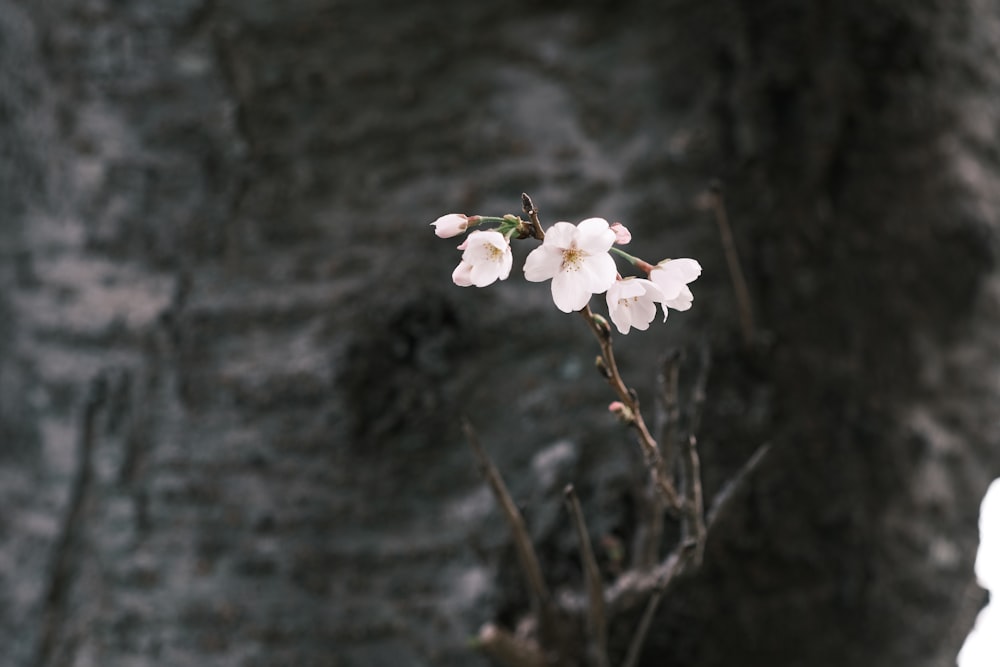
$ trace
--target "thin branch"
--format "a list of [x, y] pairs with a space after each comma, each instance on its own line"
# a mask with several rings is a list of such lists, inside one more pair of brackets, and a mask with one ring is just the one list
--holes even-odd
[[703, 506], [703, 499], [700, 470], [700, 461], [697, 451], [697, 444], [696, 435], [690, 434], [685, 446], [685, 474], [686, 480], [685, 489], [686, 493], [684, 530], [686, 543], [694, 544], [695, 562], [700, 565], [702, 559], [706, 537], [706, 529]]
[[683, 563], [683, 559], [678, 557], [668, 560], [665, 564], [666, 566], [657, 579], [653, 592], [647, 603], [642, 616], [630, 643], [625, 659], [621, 667], [634, 667], [639, 657], [655, 613], [666, 591], [669, 584]]
[[594, 554], [578, 497], [572, 484], [566, 486], [564, 493], [567, 507], [573, 519], [580, 544], [582, 562], [588, 597], [588, 633], [590, 642], [589, 651], [592, 663], [597, 667], [609, 667], [607, 648], [607, 627], [603, 584]]
[[639, 443], [642, 449], [651, 476], [657, 488], [664, 498], [668, 507], [675, 511], [680, 508], [682, 502], [664, 468], [663, 460], [657, 443], [648, 430], [641, 413], [637, 394], [627, 387], [622, 379], [616, 363], [610, 330], [602, 317], [599, 321], [587, 305], [580, 312], [597, 339], [600, 346], [605, 378], [621, 402], [629, 408], [632, 416], [631, 424], [637, 431]]
[[739, 313], [739, 319], [744, 342], [748, 346], [752, 344], [755, 336], [755, 328], [752, 304], [744, 273], [742, 269], [725, 205], [721, 183], [715, 181], [710, 186], [710, 196], [711, 206], [719, 231], [721, 241], [732, 283]]
[[545, 234], [542, 229], [537, 209], [530, 197], [527, 193], [522, 193], [522, 208], [525, 214], [528, 215], [533, 225], [532, 236], [540, 241], [544, 240]]
[[498, 471], [479, 441], [477, 434], [469, 421], [464, 419], [462, 425], [466, 437], [475, 452], [480, 470], [490, 486], [510, 529], [516, 552], [532, 602], [532, 611], [545, 627], [549, 627], [553, 616], [551, 598], [543, 577], [541, 567], [522, 516], [512, 498]]
[[728, 480], [720, 491], [713, 497], [711, 506], [708, 513], [708, 524], [710, 528], [717, 519], [722, 511], [729, 506], [731, 500], [744, 485], [752, 474], [756, 471], [771, 449], [769, 444], [764, 444], [759, 447], [751, 457], [732, 478]]
[[676, 447], [679, 442], [678, 430], [680, 419], [680, 407], [678, 398], [679, 370], [680, 362], [683, 356], [680, 350], [675, 349], [665, 355], [661, 362], [661, 371], [658, 377], [658, 386], [663, 418], [663, 423], [658, 432], [665, 468], [672, 475], [676, 467]]
[[700, 460], [697, 450], [697, 439], [696, 434], [699, 427], [706, 395], [707, 382], [711, 367], [710, 350], [706, 343], [701, 350], [701, 366], [696, 379], [691, 402], [689, 424], [689, 433], [684, 448], [685, 519], [683, 525], [685, 540], [693, 544], [695, 561], [699, 566], [702, 559], [707, 532], [705, 523], [703, 494], [701, 481]]

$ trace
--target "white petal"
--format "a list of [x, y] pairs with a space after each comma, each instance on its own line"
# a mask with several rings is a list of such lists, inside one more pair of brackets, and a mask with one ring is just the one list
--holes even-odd
[[614, 243], [616, 238], [614, 231], [610, 229], [606, 220], [602, 218], [589, 218], [582, 221], [577, 227], [577, 247], [586, 252], [593, 254], [606, 253]]
[[662, 299], [672, 299], [677, 297], [684, 286], [683, 282], [663, 269], [661, 265], [651, 270], [649, 274], [649, 280], [653, 282], [661, 291]]
[[632, 280], [642, 286], [647, 297], [656, 302], [662, 301], [664, 297], [662, 290], [653, 282], [649, 280], [640, 278], [635, 278]]
[[525, 279], [532, 282], [541, 282], [552, 278], [559, 273], [562, 263], [562, 252], [557, 248], [543, 244], [535, 249], [527, 256], [524, 266]]
[[506, 280], [510, 273], [512, 267], [513, 259], [512, 253], [508, 245], [501, 259], [499, 273], [499, 280]]
[[567, 222], [557, 222], [545, 231], [545, 237], [543, 244], [550, 247], [566, 249], [571, 247], [577, 235], [577, 227]]
[[608, 290], [606, 297], [609, 315], [619, 332], [623, 334], [627, 334], [630, 327], [630, 319], [629, 308], [622, 303], [620, 299], [621, 295], [621, 290], [613, 287]]
[[473, 265], [470, 274], [470, 278], [473, 284], [478, 287], [484, 287], [490, 285], [498, 279], [500, 265], [496, 262], [488, 262], [480, 262]]
[[579, 272], [581, 277], [585, 277], [585, 286], [592, 293], [604, 293], [617, 279], [617, 268], [611, 255], [605, 251], [599, 254], [588, 257], [583, 261]]
[[693, 301], [693, 295], [689, 288], [685, 284], [682, 288], [678, 296], [672, 299], [664, 300], [663, 303], [664, 309], [669, 306], [669, 307], [679, 311], [685, 311], [691, 308]]
[[653, 320], [656, 314], [656, 303], [647, 298], [641, 298], [632, 303], [630, 307], [632, 322], [633, 327], [640, 330], [647, 330], [651, 321]]
[[472, 285], [471, 275], [472, 265], [462, 260], [453, 272], [452, 277], [454, 283], [459, 286], [467, 287]]
[[689, 283], [697, 279], [702, 274], [702, 268], [696, 260], [688, 258], [680, 258], [661, 262], [658, 267], [664, 271], [671, 277], [681, 281], [685, 284]]
[[576, 274], [569, 272], [560, 272], [553, 278], [551, 288], [554, 302], [561, 311], [568, 313], [582, 309], [589, 301], [592, 294], [578, 278]]

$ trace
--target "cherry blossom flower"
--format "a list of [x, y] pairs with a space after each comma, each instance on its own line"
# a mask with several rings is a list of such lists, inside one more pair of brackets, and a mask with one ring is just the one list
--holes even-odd
[[552, 279], [551, 289], [554, 302], [561, 311], [569, 313], [585, 308], [592, 294], [605, 292], [615, 281], [617, 274], [614, 260], [608, 252], [615, 241], [615, 233], [610, 229], [606, 220], [601, 218], [587, 218], [575, 226], [567, 222], [557, 222], [546, 231], [543, 243], [529, 254], [524, 265], [525, 278], [533, 283]]
[[[610, 317], [621, 334], [627, 334], [631, 327], [641, 330], [646, 330], [656, 314], [656, 304], [664, 301], [663, 291], [654, 283], [649, 280], [638, 278], [627, 278], [622, 280], [618, 280], [608, 289], [606, 297]], [[664, 305], [663, 312], [666, 320], [667, 309]]]
[[464, 250], [462, 260], [453, 273], [452, 278], [456, 285], [464, 287], [474, 285], [478, 287], [484, 287], [498, 280], [505, 280], [511, 271], [513, 259], [508, 239], [497, 231], [473, 231], [457, 249]]
[[615, 242], [616, 245], [625, 245], [629, 243], [632, 237], [630, 231], [620, 222], [611, 223], [610, 228], [615, 234], [616, 239]]
[[659, 302], [663, 305], [665, 317], [667, 307], [680, 311], [688, 310], [691, 306], [693, 301], [693, 296], [688, 285], [700, 276], [702, 268], [696, 260], [687, 258], [662, 261], [649, 272], [649, 280], [656, 284], [663, 294], [663, 299]]
[[469, 217], [463, 214], [448, 214], [440, 217], [430, 224], [435, 227], [435, 234], [441, 238], [450, 238], [465, 232], [470, 224], [474, 224], [478, 220], [478, 216]]

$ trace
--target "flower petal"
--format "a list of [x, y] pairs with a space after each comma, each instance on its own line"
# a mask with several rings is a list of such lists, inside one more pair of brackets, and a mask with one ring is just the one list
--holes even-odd
[[545, 231], [545, 238], [543, 242], [544, 246], [566, 249], [571, 247], [577, 235], [577, 227], [568, 222], [557, 222]]
[[470, 274], [470, 278], [473, 284], [478, 287], [484, 287], [489, 285], [496, 281], [499, 276], [499, 263], [486, 261], [488, 262], [480, 262], [473, 264]]
[[543, 244], [534, 249], [527, 257], [524, 266], [525, 279], [532, 282], [541, 282], [554, 277], [560, 270], [562, 263], [562, 251], [555, 247]]
[[606, 253], [615, 242], [616, 237], [614, 232], [610, 228], [607, 221], [602, 218], [589, 218], [580, 222], [577, 226], [576, 242], [578, 248], [591, 254]]
[[681, 281], [686, 284], [694, 281], [702, 274], [702, 267], [696, 260], [688, 258], [679, 258], [662, 262], [658, 265], [660, 269], [666, 271], [668, 275]]
[[586, 288], [573, 272], [559, 272], [552, 280], [551, 290], [554, 302], [561, 311], [568, 313], [582, 309], [589, 302], [592, 292]]
[[693, 295], [690, 289], [685, 284], [676, 298], [662, 301], [665, 311], [667, 306], [679, 311], [685, 311], [691, 308], [693, 301]]
[[588, 257], [581, 263], [579, 274], [586, 289], [595, 294], [605, 292], [616, 281], [617, 273], [617, 268], [613, 258], [606, 251], [599, 254]]
[[459, 286], [465, 287], [472, 286], [471, 273], [472, 265], [462, 260], [453, 272], [452, 277], [454, 283]]

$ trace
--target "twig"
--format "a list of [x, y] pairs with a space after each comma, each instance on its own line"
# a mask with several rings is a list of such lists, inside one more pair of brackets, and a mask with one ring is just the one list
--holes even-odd
[[684, 460], [685, 518], [683, 524], [685, 540], [693, 543], [695, 561], [699, 566], [703, 556], [706, 533], [703, 496], [700, 469], [700, 460], [697, 450], [697, 439], [696, 434], [699, 427], [704, 403], [706, 398], [706, 388], [711, 366], [710, 350], [707, 344], [701, 348], [701, 367], [695, 382], [691, 403], [689, 421], [689, 433], [684, 446]]
[[465, 435], [476, 455], [480, 470], [490, 486], [509, 526], [520, 566], [531, 598], [533, 614], [540, 620], [543, 629], [550, 627], [553, 617], [551, 598], [542, 574], [541, 567], [524, 521], [498, 471], [479, 441], [476, 432], [468, 420], [463, 419], [462, 424]]
[[527, 193], [522, 193], [522, 208], [525, 214], [528, 215], [533, 225], [532, 236], [538, 240], [544, 240], [545, 234], [541, 226], [539, 218], [538, 211], [530, 197]]
[[675, 511], [680, 509], [682, 502], [664, 468], [664, 464], [656, 441], [649, 432], [641, 413], [637, 395], [627, 387], [622, 379], [616, 364], [610, 331], [605, 321], [596, 319], [588, 304], [580, 312], [600, 344], [602, 363], [606, 371], [605, 378], [618, 397], [629, 409], [632, 416], [631, 425], [636, 429], [641, 447], [654, 483], [664, 498], [669, 508]]
[[673, 474], [676, 466], [676, 446], [679, 441], [678, 432], [680, 417], [680, 409], [678, 397], [679, 369], [680, 362], [683, 356], [680, 350], [675, 349], [665, 355], [661, 363], [661, 372], [658, 377], [659, 392], [664, 419], [664, 424], [659, 430], [660, 442], [665, 466], [668, 473]]
[[591, 661], [595, 667], [610, 667], [607, 652], [607, 627], [603, 584], [594, 554], [578, 497], [572, 484], [566, 486], [564, 493], [568, 509], [573, 519], [580, 544], [581, 556], [588, 597], [588, 632], [590, 643], [589, 650]]
[[685, 489], [685, 517], [684, 526], [685, 542], [694, 545], [696, 563], [700, 565], [703, 556], [706, 531], [703, 508], [703, 499], [700, 472], [700, 461], [697, 451], [697, 440], [695, 435], [690, 434], [685, 445], [685, 476], [686, 480]]
[[621, 667], [634, 667], [638, 659], [656, 611], [663, 596], [669, 584], [683, 562], [683, 558], [677, 557], [667, 561], [665, 568], [658, 578], [652, 594], [647, 603], [642, 616], [630, 643], [625, 659]]
[[752, 344], [755, 336], [755, 326], [751, 299], [734, 240], [725, 205], [721, 183], [714, 180], [710, 186], [710, 196], [711, 206], [719, 231], [721, 241], [737, 302], [740, 324], [744, 342], [748, 346]]
[[708, 513], [708, 526], [712, 526], [719, 516], [722, 510], [729, 506], [730, 501], [743, 486], [750, 476], [760, 465], [771, 449], [769, 444], [764, 444], [759, 447], [751, 457], [732, 478], [728, 480], [720, 491], [713, 497], [711, 506]]

